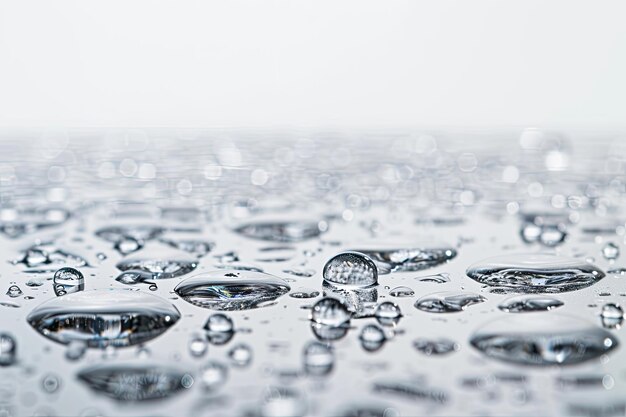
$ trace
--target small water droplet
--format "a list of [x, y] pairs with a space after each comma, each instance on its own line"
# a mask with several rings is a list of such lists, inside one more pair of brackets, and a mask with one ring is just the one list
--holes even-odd
[[411, 288], [404, 286], [400, 286], [394, 288], [390, 290], [389, 294], [394, 297], [403, 298], [407, 297], [411, 297], [415, 295], [415, 293]]
[[315, 341], [307, 343], [303, 351], [303, 363], [305, 371], [310, 375], [320, 376], [328, 374], [333, 370], [335, 359], [334, 351], [329, 345]]
[[417, 309], [432, 313], [447, 313], [460, 312], [466, 309], [466, 307], [486, 301], [486, 298], [478, 294], [473, 293], [455, 292], [452, 291], [448, 292], [441, 292], [427, 295], [417, 300], [414, 305]]
[[228, 333], [234, 331], [234, 325], [232, 319], [226, 315], [221, 313], [216, 313], [209, 316], [204, 326], [205, 330], [211, 333]]
[[189, 351], [192, 357], [201, 357], [205, 355], [208, 349], [208, 343], [205, 337], [199, 334], [192, 334], [189, 341], [188, 346]]
[[84, 341], [78, 340], [74, 340], [69, 343], [65, 352], [65, 357], [71, 361], [75, 361], [81, 359], [84, 355], [86, 351], [88, 346]]
[[620, 250], [618, 246], [611, 242], [607, 242], [603, 247], [602, 249], [602, 253], [605, 259], [612, 261], [618, 258], [620, 254]]
[[379, 326], [373, 324], [369, 324], [364, 326], [359, 336], [361, 343], [362, 347], [367, 351], [372, 352], [378, 350], [382, 347], [386, 340], [384, 332]]
[[0, 335], [0, 366], [3, 367], [11, 366], [15, 363], [16, 359], [17, 344], [13, 336], [7, 333], [2, 332]]
[[459, 345], [455, 342], [449, 339], [444, 338], [434, 339], [418, 338], [413, 343], [414, 348], [426, 355], [443, 355], [451, 353], [459, 350]]
[[300, 299], [307, 299], [314, 298], [320, 295], [319, 291], [307, 288], [299, 288], [294, 291], [290, 293], [289, 294], [290, 297]]
[[252, 359], [252, 349], [246, 344], [241, 343], [234, 346], [229, 350], [228, 355], [233, 365], [239, 367], [247, 367], [251, 363]]
[[346, 305], [336, 298], [327, 297], [318, 301], [313, 307], [311, 313], [311, 320], [316, 323], [323, 325], [335, 327], [340, 326], [349, 322], [351, 317], [351, 314]]
[[376, 318], [381, 325], [388, 326], [393, 326], [397, 324], [402, 316], [400, 308], [398, 305], [392, 302], [383, 302], [377, 306], [374, 314]]
[[23, 293], [21, 289], [16, 285], [11, 285], [8, 289], [6, 293], [6, 295], [12, 298], [16, 298], [21, 296]]
[[546, 296], [529, 296], [523, 295], [509, 298], [500, 303], [497, 307], [501, 310], [510, 313], [520, 313], [533, 312], [548, 311], [565, 305], [562, 301], [552, 297]]
[[59, 377], [53, 374], [48, 374], [43, 377], [41, 384], [42, 388], [47, 394], [52, 394], [58, 391], [61, 385], [61, 381]]
[[53, 287], [56, 295], [59, 296], [78, 292], [84, 290], [84, 276], [79, 270], [69, 267], [65, 267], [56, 271], [53, 278]]
[[207, 391], [212, 392], [223, 386], [227, 379], [228, 374], [228, 370], [226, 366], [219, 362], [211, 361], [206, 364], [200, 369], [200, 380], [204, 389]]

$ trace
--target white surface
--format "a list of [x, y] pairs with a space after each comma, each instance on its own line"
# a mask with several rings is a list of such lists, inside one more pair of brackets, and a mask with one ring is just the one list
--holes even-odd
[[112, 0], [97, 2], [81, 0], [0, 1], [0, 127], [67, 126], [315, 126], [319, 127], [528, 126], [618, 128], [626, 126], [626, 1], [557, 0], [553, 1], [416, 1], [322, 0], [300, 1], [235, 0], [199, 1]]

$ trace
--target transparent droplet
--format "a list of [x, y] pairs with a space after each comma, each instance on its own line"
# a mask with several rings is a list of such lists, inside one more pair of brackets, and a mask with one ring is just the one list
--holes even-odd
[[379, 323], [386, 326], [391, 326], [397, 324], [402, 314], [399, 306], [392, 302], [383, 302], [377, 306], [374, 314]]
[[53, 278], [53, 283], [55, 294], [58, 296], [79, 292], [84, 290], [84, 276], [79, 270], [69, 267], [65, 267], [56, 271]]
[[415, 293], [411, 288], [404, 286], [400, 286], [394, 288], [390, 290], [389, 294], [394, 297], [402, 298], [407, 297], [411, 297], [415, 295]]
[[21, 296], [23, 293], [21, 289], [16, 285], [11, 285], [8, 289], [6, 293], [6, 295], [12, 298], [16, 298]]
[[16, 360], [16, 356], [17, 346], [16, 342], [12, 335], [5, 333], [0, 333], [0, 366], [3, 367], [10, 366], [14, 364]]
[[73, 361], [79, 360], [84, 356], [86, 351], [88, 347], [84, 341], [78, 340], [74, 340], [69, 343], [67, 347], [65, 352], [65, 356], [68, 360]]
[[424, 296], [416, 301], [414, 305], [417, 309], [432, 313], [449, 313], [460, 312], [466, 309], [466, 307], [486, 301], [486, 298], [478, 294], [473, 293], [455, 292], [441, 292]]
[[349, 322], [351, 318], [351, 314], [346, 305], [336, 298], [327, 297], [320, 300], [313, 306], [311, 314], [311, 320], [318, 324], [336, 327], [336, 326], [340, 326]]
[[457, 251], [453, 248], [446, 245], [440, 245], [428, 246], [424, 245], [423, 247], [407, 248], [396, 248], [384, 249], [380, 248], [368, 249], [358, 249], [357, 252], [364, 254], [373, 260], [377, 266], [379, 274], [404, 271], [417, 271], [429, 268], [445, 263], [452, 259], [457, 255]]
[[234, 229], [235, 232], [247, 237], [260, 240], [280, 242], [298, 242], [314, 238], [326, 231], [327, 227], [326, 222], [308, 221], [295, 221], [291, 222], [275, 221], [258, 221], [260, 222], [248, 223], [240, 226]]
[[610, 260], [614, 260], [618, 258], [620, 253], [620, 250], [618, 246], [611, 242], [607, 242], [603, 247], [602, 249], [602, 253], [605, 259]]
[[615, 319], [619, 319], [623, 318], [624, 314], [622, 307], [614, 303], [607, 303], [602, 307], [601, 314], [603, 318]]
[[125, 236], [114, 243], [114, 249], [118, 251], [122, 255], [127, 255], [137, 251], [143, 248], [144, 244], [142, 241], [138, 240], [133, 237], [129, 236]]
[[303, 360], [304, 368], [307, 374], [319, 376], [320, 375], [326, 375], [330, 373], [334, 367], [335, 357], [333, 349], [329, 345], [315, 341], [313, 342], [309, 342], [305, 347], [303, 351]]
[[252, 359], [252, 349], [246, 344], [241, 343], [234, 346], [229, 350], [228, 355], [233, 365], [239, 367], [247, 367], [251, 363]]
[[126, 258], [117, 263], [116, 267], [122, 271], [142, 271], [151, 274], [153, 279], [168, 279], [182, 276], [191, 272], [197, 267], [197, 261], [192, 259], [156, 258], [133, 257]]
[[373, 261], [365, 255], [357, 252], [342, 252], [329, 260], [324, 267], [323, 272], [323, 276], [324, 280], [332, 284], [363, 287], [377, 285], [378, 281], [378, 275], [377, 268]]
[[319, 291], [307, 288], [300, 288], [290, 293], [289, 294], [290, 297], [300, 299], [307, 299], [314, 298], [320, 295]]
[[188, 346], [189, 351], [192, 357], [201, 357], [205, 355], [208, 349], [208, 343], [205, 337], [199, 334], [192, 334], [189, 341]]
[[46, 393], [50, 394], [54, 393], [59, 390], [60, 386], [61, 386], [61, 382], [60, 378], [56, 375], [52, 374], [48, 374], [43, 377], [41, 384], [42, 388]]
[[205, 330], [212, 333], [219, 333], [234, 332], [234, 325], [232, 319], [226, 315], [221, 313], [211, 314], [207, 320], [204, 326]]
[[228, 373], [228, 368], [220, 362], [213, 361], [209, 362], [200, 369], [200, 380], [204, 389], [208, 391], [212, 392], [218, 389], [223, 386], [227, 379]]

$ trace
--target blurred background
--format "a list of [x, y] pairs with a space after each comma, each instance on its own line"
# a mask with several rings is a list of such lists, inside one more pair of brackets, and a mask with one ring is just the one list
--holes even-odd
[[626, 2], [573, 0], [537, 1], [414, 1], [327, 0], [130, 1], [38, 0], [16, 1], [0, 0], [0, 128], [43, 127], [311, 127], [317, 128], [512, 127], [619, 130], [625, 126], [626, 92]]

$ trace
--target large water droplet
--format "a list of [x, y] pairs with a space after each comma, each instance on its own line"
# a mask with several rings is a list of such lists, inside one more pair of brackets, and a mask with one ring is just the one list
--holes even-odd
[[160, 239], [160, 243], [161, 242], [170, 246], [177, 249], [187, 252], [197, 257], [203, 257], [211, 251], [215, 245], [214, 243], [202, 240], [192, 239]]
[[70, 212], [65, 209], [58, 207], [42, 207], [18, 209], [9, 207], [5, 207], [0, 210], [0, 232], [10, 238], [19, 238], [29, 233], [63, 224], [70, 218]]
[[470, 341], [471, 345], [489, 357], [516, 364], [541, 366], [552, 365], [569, 365], [591, 360], [609, 352], [617, 346], [618, 342], [608, 331], [573, 317], [555, 314], [543, 315], [539, 321], [535, 315], [525, 315], [521, 314], [510, 316], [490, 322], [472, 335]]
[[372, 249], [360, 249], [355, 251], [365, 254], [375, 262], [378, 267], [379, 274], [391, 272], [414, 271], [422, 270], [436, 266], [446, 262], [454, 258], [458, 254], [454, 248], [443, 245], [440, 246], [408, 248]]
[[500, 303], [498, 307], [500, 310], [511, 313], [518, 313], [533, 312], [548, 311], [563, 306], [564, 304], [561, 300], [547, 296], [542, 296], [522, 295], [509, 298]]
[[507, 255], [490, 258], [470, 266], [466, 272], [469, 277], [483, 284], [497, 288], [505, 292], [516, 292], [531, 293], [552, 292], [556, 293], [576, 290], [587, 287], [597, 282], [605, 276], [604, 272], [595, 266], [585, 262], [574, 259], [553, 255], [542, 254], [527, 255]]
[[417, 309], [432, 313], [445, 313], [460, 312], [466, 309], [466, 307], [472, 305], [484, 302], [487, 299], [480, 294], [448, 291], [450, 292], [440, 292], [424, 296], [416, 301], [414, 305]]
[[17, 344], [13, 336], [7, 333], [0, 333], [0, 366], [4, 367], [9, 366], [15, 363], [16, 359]]
[[168, 397], [191, 386], [193, 381], [190, 375], [173, 368], [158, 366], [151, 364], [131, 364], [115, 365], [105, 364], [83, 370], [78, 373], [78, 378], [87, 384], [94, 392], [105, 395], [119, 401], [136, 401], [153, 400]]
[[251, 363], [253, 354], [250, 346], [243, 343], [241, 343], [234, 346], [229, 350], [228, 355], [231, 361], [232, 365], [239, 367], [247, 367]]
[[191, 335], [188, 345], [189, 353], [194, 357], [201, 357], [205, 355], [208, 349], [208, 343], [205, 337], [202, 335], [195, 333]]
[[58, 296], [79, 292], [84, 290], [84, 276], [79, 270], [69, 267], [65, 267], [56, 271], [53, 278], [53, 285], [55, 294]]
[[323, 277], [325, 281], [333, 284], [363, 287], [377, 285], [378, 279], [377, 267], [371, 259], [362, 253], [354, 252], [342, 252], [329, 260], [324, 267], [323, 272]]
[[134, 291], [109, 289], [103, 290], [82, 291], [46, 301], [30, 313], [27, 320], [38, 332], [50, 339], [60, 343], [67, 344], [73, 341], [83, 341], [90, 347], [101, 347], [110, 346], [123, 347], [145, 342], [158, 336], [178, 321], [180, 313], [173, 305], [154, 295]]
[[349, 322], [351, 318], [351, 314], [346, 305], [338, 299], [330, 297], [327, 297], [320, 300], [313, 306], [311, 314], [311, 320], [317, 324], [335, 327], [340, 326]]
[[300, 299], [307, 299], [314, 298], [320, 295], [320, 292], [316, 290], [307, 288], [299, 288], [289, 294], [290, 297]]
[[260, 272], [232, 270], [228, 271], [216, 271], [197, 275], [186, 279], [175, 287], [175, 292], [186, 301], [200, 307], [218, 310], [242, 310], [255, 308], [266, 302], [272, 301], [287, 293], [291, 289], [285, 281], [272, 275]]
[[333, 349], [329, 345], [315, 341], [313, 342], [309, 342], [305, 347], [303, 351], [303, 362], [304, 368], [307, 374], [319, 376], [320, 375], [326, 375], [330, 373], [334, 366], [335, 358]]
[[235, 232], [247, 237], [260, 240], [280, 242], [298, 242], [317, 237], [327, 229], [327, 225], [325, 222], [309, 221], [264, 221], [244, 224], [234, 229]]

